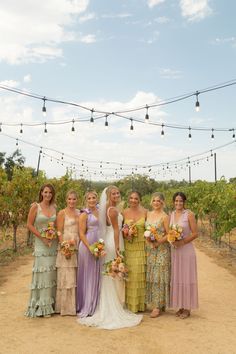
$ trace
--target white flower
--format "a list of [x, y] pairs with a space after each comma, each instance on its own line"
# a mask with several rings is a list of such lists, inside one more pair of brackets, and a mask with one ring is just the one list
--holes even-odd
[[144, 237], [146, 237], [146, 238], [150, 237], [151, 233], [149, 230], [146, 230], [144, 233]]
[[104, 240], [101, 238], [97, 241], [102, 244], [104, 243]]
[[94, 252], [99, 252], [98, 248], [94, 248]]

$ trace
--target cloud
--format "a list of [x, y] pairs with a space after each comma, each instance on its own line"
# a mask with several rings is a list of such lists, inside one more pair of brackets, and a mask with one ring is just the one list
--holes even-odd
[[148, 44], [152, 44], [158, 40], [160, 33], [159, 31], [154, 31], [151, 37], [147, 39], [142, 39], [139, 41], [147, 43]]
[[223, 44], [231, 44], [234, 49], [236, 46], [236, 37], [232, 36], [233, 37], [219, 38], [220, 37], [216, 38], [213, 42], [212, 40], [212, 44], [220, 45]]
[[180, 0], [180, 6], [182, 14], [182, 16], [188, 20], [193, 22], [202, 20], [208, 16], [212, 13], [212, 10], [209, 5], [209, 0]]
[[78, 39], [78, 41], [82, 42], [83, 43], [90, 44], [96, 42], [96, 36], [93, 34], [83, 35], [81, 34]]
[[1, 2], [0, 17], [0, 61], [5, 61], [11, 64], [18, 64], [32, 62], [40, 62], [62, 56], [62, 50], [60, 47], [61, 42], [75, 40], [76, 34], [70, 31], [69, 27], [73, 25], [75, 17], [86, 10], [90, 0], [48, 0], [46, 1], [36, 0], [31, 4], [25, 0], [13, 3], [5, 0]]
[[164, 0], [148, 0], [147, 5], [148, 3], [149, 8], [152, 8], [166, 1]]
[[79, 17], [79, 22], [82, 23], [83, 23], [96, 18], [96, 17], [95, 13], [88, 13], [84, 15]]
[[32, 80], [31, 76], [32, 75], [28, 74], [23, 77], [23, 81], [26, 83], [30, 83]]
[[104, 14], [100, 17], [102, 18], [109, 19], [121, 18], [125, 18], [132, 17], [132, 14], [128, 13], [120, 13], [116, 14]]
[[165, 16], [162, 16], [155, 18], [154, 21], [160, 24], [162, 24], [170, 22], [170, 19]]
[[182, 72], [178, 70], [174, 70], [169, 68], [161, 68], [159, 71], [162, 78], [169, 79], [180, 79], [182, 76]]
[[20, 83], [19, 81], [11, 80], [3, 80], [5, 81], [1, 81], [0, 84], [0, 85], [9, 87], [14, 88], [19, 87]]

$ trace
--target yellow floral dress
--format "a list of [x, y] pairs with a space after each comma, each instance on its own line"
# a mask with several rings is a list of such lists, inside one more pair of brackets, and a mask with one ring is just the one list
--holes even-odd
[[[146, 244], [147, 256], [147, 270], [146, 279], [147, 285], [146, 292], [145, 303], [153, 308], [158, 308], [161, 310], [165, 310], [166, 307], [169, 307], [170, 295], [170, 266], [171, 262], [170, 257], [170, 246], [168, 242], [166, 242], [153, 249], [149, 243]], [[158, 229], [164, 232], [163, 220], [162, 219], [155, 223], [156, 224], [146, 222], [146, 226], [153, 226]]]
[[[137, 235], [133, 237], [132, 243], [125, 239], [125, 247], [126, 263], [129, 271], [128, 276], [128, 280], [126, 283], [126, 305], [129, 310], [133, 312], [144, 311], [145, 309], [145, 300], [146, 278], [146, 261], [145, 242], [144, 238], [145, 222], [145, 218], [141, 217], [135, 224], [137, 229]], [[128, 225], [132, 220], [127, 219], [123, 222]]]

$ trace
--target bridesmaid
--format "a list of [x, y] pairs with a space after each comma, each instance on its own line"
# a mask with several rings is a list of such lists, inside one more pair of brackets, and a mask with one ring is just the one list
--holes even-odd
[[137, 235], [131, 238], [130, 236], [124, 234], [125, 242], [125, 247], [126, 261], [129, 272], [129, 281], [126, 282], [126, 305], [129, 310], [133, 312], [144, 311], [145, 309], [145, 299], [146, 277], [146, 265], [145, 242], [144, 238], [145, 222], [147, 211], [140, 205], [141, 199], [139, 192], [134, 191], [129, 194], [128, 201], [130, 207], [124, 210], [124, 223], [126, 224], [135, 223], [137, 231]]
[[152, 246], [148, 241], [146, 246], [147, 252], [147, 271], [146, 280], [147, 284], [146, 293], [146, 305], [152, 308], [152, 311], [150, 317], [154, 318], [159, 316], [161, 312], [165, 310], [169, 305], [170, 279], [170, 247], [167, 241], [167, 236], [169, 225], [169, 216], [163, 211], [164, 203], [164, 197], [162, 193], [154, 193], [151, 198], [152, 211], [147, 213], [146, 228], [149, 226], [155, 227], [159, 233], [163, 235], [161, 239], [157, 241]]
[[173, 243], [173, 247], [171, 250], [171, 260], [172, 264], [171, 269], [171, 281], [170, 304], [171, 308], [179, 308], [175, 315], [183, 319], [184, 319], [190, 316], [190, 310], [198, 308], [198, 296], [197, 273], [197, 268], [195, 250], [192, 242], [197, 236], [197, 227], [194, 214], [189, 210], [185, 209], [185, 204], [186, 198], [185, 194], [181, 192], [174, 193], [173, 199], [175, 210], [171, 215], [170, 224], [177, 224], [183, 228], [183, 239]]
[[[76, 283], [77, 261], [77, 255], [75, 252], [68, 260], [59, 250], [57, 256], [56, 262], [57, 272], [57, 281], [56, 304], [55, 312], [64, 315], [76, 315], [76, 306], [75, 302], [76, 296]], [[59, 212], [57, 218], [57, 227], [59, 238], [59, 242], [66, 241], [71, 241], [75, 243], [75, 246], [77, 246], [79, 239], [79, 210], [76, 209], [78, 198], [76, 192], [71, 190], [67, 193], [66, 198], [67, 207]]]
[[79, 248], [78, 256], [77, 293], [77, 313], [79, 317], [86, 317], [94, 314], [98, 302], [100, 279], [100, 270], [101, 264], [100, 260], [96, 259], [89, 249], [90, 245], [98, 241], [99, 237], [98, 232], [98, 211], [97, 207], [98, 199], [98, 194], [94, 191], [88, 191], [85, 196], [86, 204], [87, 208], [83, 210], [82, 214], [80, 216], [80, 225], [79, 230], [81, 242]]
[[56, 268], [55, 266], [57, 250], [57, 240], [50, 241], [42, 237], [41, 234], [43, 228], [47, 228], [49, 222], [55, 222], [56, 218], [56, 211], [54, 202], [55, 196], [55, 192], [54, 187], [50, 184], [46, 184], [41, 187], [39, 194], [39, 203], [34, 203], [31, 207], [28, 215], [27, 226], [35, 237], [34, 255], [35, 257], [34, 261], [32, 278], [30, 299], [29, 301], [28, 308], [25, 314], [28, 317], [37, 317], [41, 316], [45, 317], [49, 317], [54, 313], [54, 309], [56, 290]]

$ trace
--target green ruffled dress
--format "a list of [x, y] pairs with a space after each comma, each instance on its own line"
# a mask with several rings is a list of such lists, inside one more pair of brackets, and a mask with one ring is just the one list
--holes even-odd
[[[125, 240], [125, 250], [126, 262], [128, 270], [128, 280], [126, 283], [126, 305], [129, 310], [133, 312], [144, 311], [145, 309], [145, 300], [146, 278], [146, 262], [145, 241], [144, 237], [145, 225], [145, 218], [141, 217], [135, 224], [137, 228], [137, 236], [133, 237], [132, 242]], [[127, 218], [124, 222], [128, 224], [131, 221]]]
[[[32, 275], [31, 292], [29, 301], [28, 308], [25, 314], [28, 317], [34, 317], [51, 315], [55, 312], [54, 310], [56, 291], [56, 269], [55, 262], [56, 264], [57, 246], [58, 242], [54, 239], [52, 243], [51, 247], [46, 246], [39, 238], [35, 237], [34, 257], [35, 257], [32, 271]], [[36, 217], [34, 225], [36, 229], [40, 231], [42, 229], [47, 227], [49, 222], [54, 222], [56, 219], [56, 214], [49, 218], [43, 214], [42, 210], [40, 205], [38, 203], [38, 208]]]

